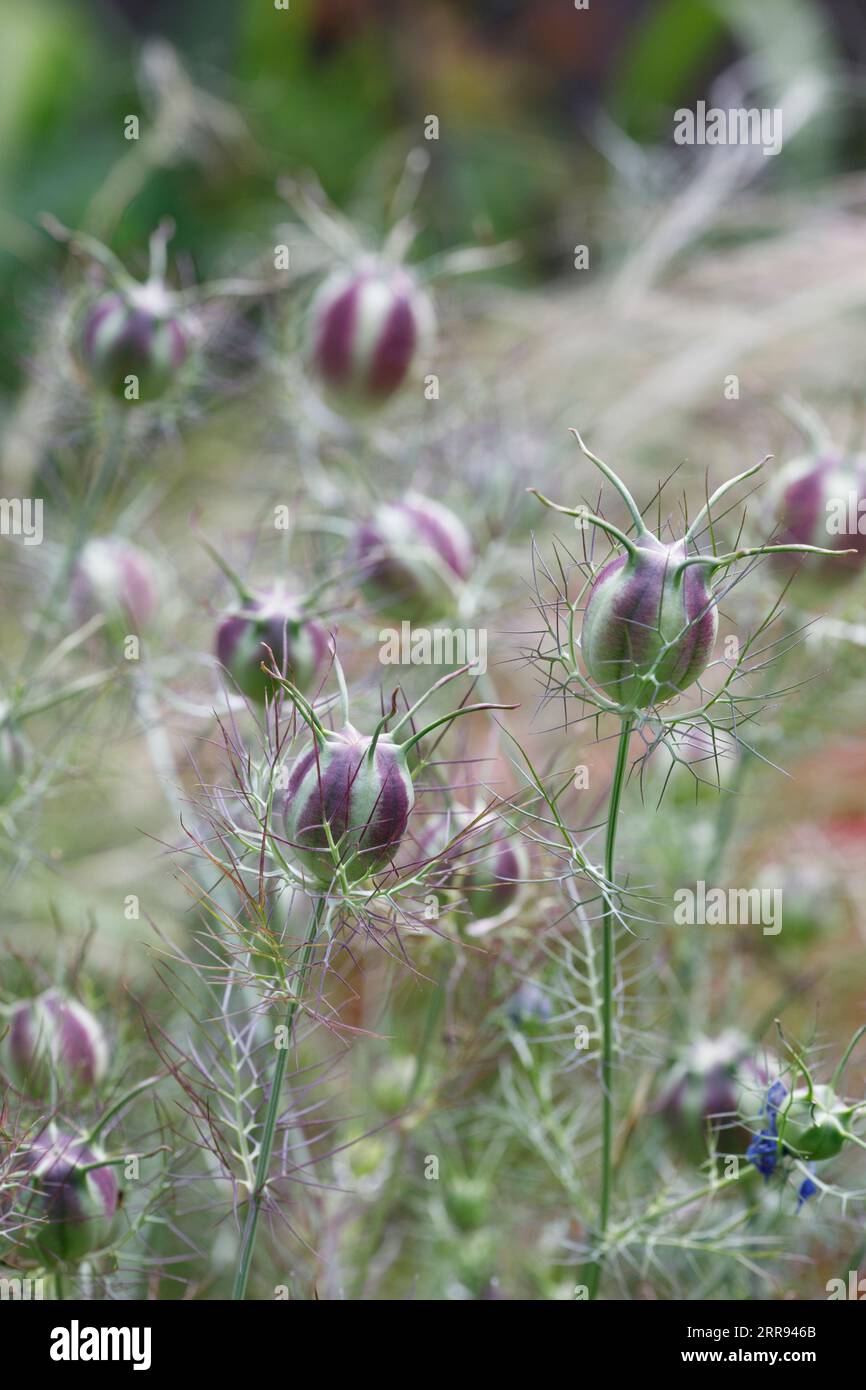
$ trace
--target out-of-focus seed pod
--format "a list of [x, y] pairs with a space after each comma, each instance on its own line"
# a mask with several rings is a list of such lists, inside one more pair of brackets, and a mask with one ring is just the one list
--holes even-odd
[[417, 1070], [417, 1060], [409, 1055], [386, 1059], [374, 1072], [371, 1085], [372, 1097], [377, 1108], [387, 1115], [394, 1116], [400, 1113], [407, 1105]]
[[700, 566], [681, 567], [687, 552], [683, 541], [668, 546], [647, 532], [636, 541], [633, 551], [612, 559], [600, 569], [592, 584], [584, 613], [580, 646], [588, 675], [622, 707], [638, 710], [659, 704], [686, 690], [702, 673], [710, 660], [718, 629], [718, 611], [708, 580]]
[[382, 406], [408, 379], [411, 369], [435, 332], [435, 317], [431, 300], [407, 269], [399, 266], [390, 267], [372, 257], [354, 269], [337, 271], [326, 279], [315, 295], [309, 313], [307, 357], [330, 403], [342, 411], [358, 411]]
[[775, 1072], [775, 1061], [764, 1053], [757, 1053], [749, 1039], [735, 1030], [729, 1030], [714, 1038], [700, 1038], [684, 1051], [665, 1077], [656, 1107], [675, 1136], [679, 1150], [693, 1162], [700, 1163], [706, 1156], [709, 1136], [717, 1130], [722, 1151], [742, 1150], [748, 1140], [749, 1134], [736, 1120], [754, 1121], [760, 1116], [768, 1084]]
[[456, 873], [450, 885], [465, 899], [469, 912], [476, 921], [498, 918], [518, 902], [525, 885], [529, 870], [528, 854], [519, 836], [496, 836], [483, 835], [484, 846], [473, 852], [470, 840], [466, 844], [466, 852], [473, 862]]
[[262, 663], [277, 669], [305, 694], [311, 690], [322, 672], [328, 653], [328, 632], [317, 620], [305, 617], [300, 603], [278, 588], [254, 596], [224, 616], [217, 631], [216, 656], [238, 689], [251, 700], [262, 704], [279, 692], [280, 686], [262, 670]]
[[60, 1094], [64, 1096], [78, 1095], [90, 1091], [99, 1084], [107, 1071], [108, 1051], [104, 1031], [96, 1018], [90, 1011], [55, 988], [50, 988], [34, 998], [17, 1002], [10, 1011], [9, 1031], [4, 1044], [6, 1067], [15, 1085], [32, 1099], [44, 1099], [50, 1094], [52, 1079], [56, 1082]]
[[362, 590], [379, 616], [418, 624], [445, 616], [454, 609], [456, 596], [471, 572], [474, 561], [473, 546], [467, 529], [450, 509], [422, 495], [410, 492], [401, 500], [381, 505], [372, 518], [359, 526], [351, 548], [350, 561], [360, 569]]
[[156, 566], [150, 556], [143, 549], [120, 537], [100, 537], [89, 540], [83, 548], [71, 576], [70, 596], [73, 609], [82, 623], [98, 614], [103, 615], [109, 625], [129, 627], [139, 633], [150, 623], [159, 601], [160, 587]]
[[354, 1126], [343, 1140], [334, 1155], [333, 1161], [336, 1180], [340, 1187], [361, 1196], [368, 1197], [378, 1192], [387, 1180], [395, 1145], [395, 1136], [386, 1132], [364, 1134]]
[[466, 1232], [479, 1230], [488, 1219], [490, 1195], [489, 1183], [482, 1177], [455, 1174], [448, 1179], [444, 1187], [444, 1204], [449, 1217], [459, 1231]]
[[117, 400], [149, 402], [162, 397], [176, 380], [190, 350], [191, 333], [170, 292], [161, 284], [148, 283], [105, 291], [79, 314], [73, 329], [73, 354], [88, 380]]
[[364, 736], [347, 723], [338, 733], [330, 732], [298, 759], [290, 779], [285, 802], [286, 835], [296, 858], [318, 883], [327, 884], [333, 880], [338, 863], [350, 881], [358, 881], [388, 866], [400, 844], [414, 803], [414, 789], [404, 749], [386, 735]]
[[544, 1031], [553, 1014], [553, 1005], [551, 999], [534, 980], [523, 980], [507, 1005], [507, 1017], [514, 1028], [530, 1036], [539, 1034]]
[[52, 1126], [28, 1146], [15, 1166], [18, 1185], [12, 1198], [13, 1217], [20, 1226], [14, 1236], [37, 1258], [48, 1265], [73, 1264], [109, 1246], [115, 1232], [119, 1198], [118, 1183], [113, 1166], [98, 1166], [105, 1157], [102, 1151]]
[[808, 545], [855, 553], [836, 556], [778, 554], [773, 563], [782, 573], [797, 575], [793, 593], [797, 600], [826, 602], [828, 591], [842, 587], [863, 571], [866, 560], [866, 455], [849, 455], [831, 448], [796, 459], [779, 470], [768, 491], [775, 533], [774, 540], [780, 543]]

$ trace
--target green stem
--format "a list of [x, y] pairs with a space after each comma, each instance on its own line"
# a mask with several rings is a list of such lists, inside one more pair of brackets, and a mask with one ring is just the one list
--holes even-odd
[[[606, 898], [603, 920], [602, 1037], [602, 1169], [598, 1237], [600, 1245], [604, 1243], [609, 1223], [613, 1184], [613, 1140], [614, 1118], [613, 1083], [614, 1047], [613, 1028], [615, 946], [614, 937], [615, 914], [612, 899], [615, 869], [616, 832], [626, 772], [630, 736], [633, 724], [633, 716], [622, 718], [615, 769], [611, 789], [606, 830], [605, 857]], [[604, 1255], [600, 1254], [585, 1267], [585, 1279], [590, 1299], [597, 1297]]]
[[303, 994], [310, 960], [317, 937], [326, 899], [321, 898], [316, 901], [303, 951], [297, 986], [287, 1007], [284, 1023], [286, 1031], [286, 1045], [278, 1050], [272, 1085], [257, 1162], [254, 1186], [250, 1197], [232, 1298], [241, 1302], [245, 1297], [255, 1243], [259, 1215], [268, 1181], [271, 1157], [294, 1019]]

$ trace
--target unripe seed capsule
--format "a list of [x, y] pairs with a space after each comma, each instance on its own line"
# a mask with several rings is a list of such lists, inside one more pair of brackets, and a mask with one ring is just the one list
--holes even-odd
[[407, 270], [370, 259], [354, 270], [334, 272], [317, 291], [310, 309], [308, 355], [312, 368], [325, 389], [328, 399], [341, 411], [380, 407], [404, 384], [417, 355], [435, 331], [435, 319], [431, 301]]
[[73, 609], [82, 623], [100, 613], [109, 624], [127, 623], [138, 632], [147, 626], [154, 614], [159, 600], [159, 582], [154, 562], [145, 551], [125, 539], [112, 537], [90, 539], [83, 548], [74, 569], [70, 583], [70, 596]]
[[384, 734], [379, 736], [371, 755], [373, 736], [364, 736], [348, 724], [337, 733], [330, 733], [297, 760], [286, 794], [285, 807], [286, 834], [296, 858], [319, 883], [331, 883], [339, 863], [351, 881], [358, 881], [388, 866], [402, 839], [414, 802], [414, 791], [404, 749]]
[[[73, 330], [73, 354], [88, 379], [116, 399], [151, 401], [163, 396], [175, 380], [189, 353], [191, 337], [187, 323], [177, 310], [170, 292], [157, 283], [105, 291], [82, 312]], [[130, 377], [135, 379], [134, 390], [130, 390]]]
[[110, 1244], [115, 1230], [119, 1198], [118, 1182], [112, 1166], [95, 1166], [106, 1156], [98, 1149], [53, 1127], [33, 1141], [15, 1166], [21, 1173], [21, 1183], [13, 1202], [14, 1212], [26, 1232], [26, 1243], [36, 1258], [49, 1265], [75, 1263]]
[[663, 702], [686, 690], [702, 673], [710, 659], [718, 630], [718, 614], [715, 600], [701, 566], [681, 567], [687, 555], [684, 541], [667, 546], [648, 532], [637, 540], [632, 552], [610, 559], [594, 578], [584, 613], [581, 648], [588, 675], [619, 704], [627, 709], [643, 709]]
[[456, 593], [470, 575], [474, 561], [472, 541], [464, 525], [450, 509], [422, 495], [410, 492], [402, 500], [381, 505], [370, 520], [360, 525], [355, 536], [350, 559], [360, 569], [362, 590], [380, 616], [418, 624], [445, 616], [454, 609]]
[[798, 599], [826, 599], [827, 588], [840, 588], [862, 571], [866, 562], [866, 455], [849, 455], [830, 448], [817, 454], [794, 460], [780, 470], [770, 489], [774, 540], [781, 544], [808, 545], [855, 553], [833, 556], [776, 555], [773, 562], [781, 572], [797, 574], [795, 594]]
[[107, 1070], [108, 1054], [106, 1039], [100, 1023], [90, 1011], [55, 988], [50, 988], [35, 998], [18, 1002], [12, 1008], [4, 1051], [8, 1070], [16, 1086], [34, 1100], [48, 1097], [54, 1078], [62, 1095], [76, 1095], [92, 1090], [103, 1078]]
[[267, 698], [272, 700], [281, 687], [261, 669], [263, 661], [269, 668], [273, 666], [303, 692], [311, 690], [320, 675], [328, 653], [328, 633], [321, 623], [305, 616], [299, 603], [280, 590], [274, 589], [268, 593], [254, 596], [222, 619], [216, 636], [216, 656], [240, 691], [250, 699], [263, 704]]

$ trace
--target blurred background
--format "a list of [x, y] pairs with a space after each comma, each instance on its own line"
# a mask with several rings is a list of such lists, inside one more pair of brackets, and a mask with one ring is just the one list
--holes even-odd
[[[669, 478], [660, 516], [676, 518], [725, 478], [772, 454], [767, 481], [726, 523], [754, 543], [772, 532], [772, 478], [808, 447], [779, 403], [788, 396], [817, 412], [842, 449], [863, 448], [866, 314], [866, 16], [855, 0], [620, 0], [436, 3], [294, 0], [286, 12], [263, 0], [103, 3], [0, 0], [0, 462], [6, 495], [45, 495], [47, 517], [62, 520], [94, 423], [67, 380], [57, 385], [58, 314], [80, 271], [39, 223], [42, 212], [99, 236], [139, 275], [154, 225], [174, 218], [173, 277], [186, 286], [266, 264], [292, 218], [278, 181], [313, 174], [336, 209], [380, 239], [407, 151], [422, 145], [431, 161], [417, 200], [415, 261], [464, 245], [516, 244], [510, 261], [438, 290], [440, 410], [409, 402], [358, 441], [301, 424], [282, 304], [253, 301], [219, 325], [206, 382], [187, 410], [133, 439], [124, 498], [112, 498], [101, 524], [134, 535], [154, 553], [166, 586], [146, 680], [28, 721], [42, 780], [4, 825], [6, 998], [67, 973], [110, 1012], [140, 1075], [147, 1043], [130, 991], [171, 1035], [179, 1025], [154, 977], [147, 921], [176, 943], [192, 938], [187, 892], [166, 855], [193, 787], [192, 758], [212, 769], [213, 630], [227, 587], [191, 534], [198, 523], [244, 573], [322, 573], [334, 554], [303, 535], [290, 554], [265, 520], [276, 501], [303, 515], [354, 515], [412, 485], [454, 506], [492, 566], [484, 601], [495, 696], [522, 702], [511, 726], [550, 770], [588, 764], [593, 806], [571, 801], [569, 816], [594, 847], [612, 742], [537, 715], [538, 684], [525, 657], [534, 628], [532, 538], [550, 561], [554, 536], [574, 536], [524, 495], [530, 485], [565, 503], [598, 502], [598, 482], [567, 433], [574, 424], [646, 504]], [[792, 647], [780, 677], [756, 668], [748, 690], [768, 693], [758, 753], [731, 803], [689, 783], [664, 802], [633, 784], [621, 855], [662, 904], [702, 866], [725, 882], [782, 885], [789, 915], [780, 938], [714, 936], [697, 973], [661, 909], [641, 932], [661, 995], [645, 992], [629, 1124], [647, 1123], [654, 1138], [637, 1156], [645, 1191], [668, 1179], [682, 1159], [650, 1099], [682, 1050], [731, 1028], [768, 1040], [778, 1008], [791, 1031], [835, 1058], [864, 1016], [866, 922], [862, 886], [866, 821], [863, 575], [837, 592], [791, 587], [775, 633]], [[399, 1145], [454, 1145], [466, 1170], [494, 1183], [482, 1212], [422, 1220], [418, 1185], [383, 1189], [374, 1172], [393, 1157], [386, 1120], [370, 1118], [369, 1079], [385, 1044], [367, 1039], [328, 1091], [329, 1126], [306, 1137], [328, 1171], [321, 1188], [292, 1197], [291, 1229], [273, 1235], [274, 1268], [291, 1269], [293, 1296], [342, 1297], [347, 1286], [374, 1296], [567, 1298], [569, 1257], [583, 1225], [567, 1208], [585, 1136], [597, 1121], [596, 1078], [577, 1079], [570, 1036], [581, 1006], [557, 973], [561, 884], [536, 863], [539, 887], [515, 928], [449, 966], [447, 1005], [416, 1139], [401, 1130]], [[165, 1246], [162, 1295], [223, 1296], [234, 1250], [231, 1222], [182, 1192]], [[814, 1297], [862, 1256], [856, 1224], [819, 1210], [781, 1237], [816, 1265], [795, 1277], [779, 1262], [772, 1297]], [[425, 1032], [433, 965], [426, 957], [408, 982], [373, 965], [352, 1022], [387, 1032], [399, 1060]], [[781, 109], [783, 148], [676, 146], [674, 111], [697, 104]], [[504, 1003], [525, 978], [539, 979], [552, 997], [550, 1094], [514, 1074]], [[45, 590], [41, 550], [0, 558], [7, 689], [34, 632], [32, 596]], [[624, 1266], [618, 1291], [630, 1297], [757, 1297], [753, 1270], [697, 1276], [685, 1256], [668, 1279]], [[785, 583], [766, 567], [723, 606], [722, 636], [755, 628]], [[367, 680], [375, 638], [348, 618], [345, 637], [349, 674]], [[531, 1119], [544, 1091], [559, 1117], [540, 1143]], [[377, 1137], [353, 1169], [342, 1148], [371, 1127]], [[862, 1097], [865, 1069], [854, 1063], [848, 1089]], [[335, 1212], [329, 1183], [357, 1196]], [[299, 267], [315, 278], [316, 257], [301, 244]], [[866, 1187], [851, 1159], [842, 1186]], [[127, 894], [141, 899], [141, 919], [125, 916]], [[139, 118], [139, 139], [123, 138], [129, 116]]]

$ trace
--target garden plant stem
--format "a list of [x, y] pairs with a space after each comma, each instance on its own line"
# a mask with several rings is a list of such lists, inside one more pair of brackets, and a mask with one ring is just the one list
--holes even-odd
[[254, 1187], [250, 1197], [233, 1292], [233, 1301], [244, 1300], [254, 1249], [259, 1215], [268, 1180], [277, 1118], [294, 1020], [304, 991], [309, 964], [325, 905], [325, 898], [318, 898], [314, 907], [300, 965], [296, 989], [287, 1007], [284, 1023], [286, 1033], [285, 1046], [278, 1049], [272, 1084], [257, 1163]]
[[[614, 913], [612, 897], [607, 896], [603, 916], [602, 1038], [602, 1167], [598, 1233], [599, 1244], [603, 1246], [609, 1223], [613, 1183], [613, 1139], [614, 1117], [613, 1090], [613, 1060], [614, 930]], [[615, 871], [616, 831], [626, 771], [630, 735], [634, 717], [623, 717], [621, 722], [616, 764], [611, 788], [606, 831], [605, 856], [605, 875], [608, 895], [612, 894]], [[585, 1278], [589, 1299], [597, 1296], [602, 1272], [603, 1254], [599, 1254], [585, 1269]]]

